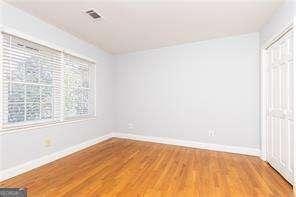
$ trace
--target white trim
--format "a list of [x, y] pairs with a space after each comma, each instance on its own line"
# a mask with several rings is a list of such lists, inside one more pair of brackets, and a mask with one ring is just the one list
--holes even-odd
[[270, 39], [266, 42], [265, 43], [262, 48], [263, 49], [268, 49], [270, 46], [284, 35], [294, 27], [294, 24], [292, 23], [290, 24], [289, 24], [284, 28], [283, 29], [281, 32], [275, 35]]
[[266, 49], [262, 49], [261, 52], [261, 59], [260, 74], [261, 72], [260, 81], [260, 120], [261, 140], [261, 149], [262, 153], [261, 158], [262, 160], [266, 161], [267, 157], [267, 130], [266, 132], [267, 126], [267, 99], [266, 101], [267, 95], [267, 84], [266, 79], [267, 81], [266, 74], [265, 74], [267, 70], [266, 65], [266, 56], [267, 58], [266, 52], [267, 54]]
[[87, 121], [91, 120], [95, 120], [97, 118], [95, 117], [84, 117], [86, 118], [81, 118], [73, 120], [65, 120], [61, 122], [50, 122], [47, 124], [31, 125], [25, 126], [21, 128], [11, 128], [1, 129], [0, 132], [0, 136], [2, 135], [9, 134], [13, 133], [18, 132], [18, 133], [23, 131], [32, 130], [40, 128], [49, 127], [57, 126], [67, 124], [71, 124], [79, 122]]
[[225, 152], [242, 154], [256, 156], [260, 156], [261, 152], [259, 148], [253, 148], [238, 146], [233, 146], [225, 145], [210, 143], [206, 143], [194, 141], [182, 140], [175, 139], [164, 137], [147, 136], [128, 133], [112, 133], [113, 138], [114, 137], [128, 139], [143, 141], [153, 142], [157, 143], [168, 144], [187, 147], [205, 149]]
[[82, 143], [65, 149], [61, 151], [50, 154], [34, 160], [32, 160], [23, 164], [7, 169], [0, 171], [0, 181], [2, 181], [18, 175], [24, 173], [33, 169], [51, 162], [81, 150], [111, 138], [112, 134], [110, 133], [103, 136], [99, 137], [95, 139], [89, 140]]
[[[294, 27], [293, 38], [293, 58], [293, 94], [293, 105], [294, 110], [293, 111], [294, 129], [294, 137], [293, 141], [294, 147], [294, 163], [293, 161], [294, 167], [294, 178], [293, 183], [294, 181], [293, 188], [294, 194], [296, 197], [296, 136], [295, 131], [296, 131], [295, 127], [296, 115], [295, 108], [296, 110], [296, 66], [295, 62], [296, 58], [296, 34], [295, 29]], [[294, 26], [295, 28], [296, 20], [296, 15], [294, 15]], [[294, 13], [296, 13], [296, 4], [294, 4]]]
[[94, 91], [93, 89], [94, 93], [94, 116], [97, 117], [97, 68], [95, 64], [94, 66], [94, 83], [93, 81], [94, 85], [93, 83]]

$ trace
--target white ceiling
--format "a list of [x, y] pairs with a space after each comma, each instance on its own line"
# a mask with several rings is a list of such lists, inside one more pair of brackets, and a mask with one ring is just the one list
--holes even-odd
[[[9, 3], [47, 22], [56, 26], [113, 54], [124, 53], [161, 47], [190, 42], [254, 32], [258, 31], [282, 2], [282, 0], [230, 0], [186, 1], [179, 0], [172, 1], [166, 0], [138, 1], [134, 0], [100, 1], [66, 1], [55, 1], [51, 0], [43, 1], [22, 1], [8, 0]], [[96, 11], [103, 17], [98, 21], [94, 21], [83, 12], [91, 9]]]

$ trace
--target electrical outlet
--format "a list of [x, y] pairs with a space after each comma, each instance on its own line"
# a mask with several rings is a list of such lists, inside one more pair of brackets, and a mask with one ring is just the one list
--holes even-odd
[[128, 130], [132, 130], [134, 128], [134, 124], [132, 123], [128, 123]]
[[44, 141], [44, 145], [45, 147], [49, 147], [53, 144], [52, 143], [51, 139], [45, 139]]
[[209, 136], [210, 137], [214, 137], [215, 135], [215, 131], [216, 130], [213, 129], [209, 130], [209, 134], [208, 132]]

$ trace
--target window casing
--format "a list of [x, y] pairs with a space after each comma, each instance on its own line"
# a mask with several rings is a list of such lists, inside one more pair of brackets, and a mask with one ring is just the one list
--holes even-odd
[[2, 111], [1, 130], [20, 128], [53, 123], [63, 122], [73, 118], [78, 119], [95, 116], [95, 63], [63, 51], [58, 50], [6, 33], [2, 33], [2, 57], [1, 61], [2, 85], [2, 95], [1, 100]]

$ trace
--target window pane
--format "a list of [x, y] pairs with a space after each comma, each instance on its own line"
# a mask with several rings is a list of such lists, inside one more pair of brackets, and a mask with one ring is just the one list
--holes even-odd
[[65, 111], [67, 116], [84, 115], [88, 114], [89, 104], [89, 96], [90, 92], [88, 89], [76, 88], [71, 87], [73, 88], [68, 88], [65, 93]]
[[82, 114], [88, 114], [89, 104], [89, 92], [91, 91], [84, 89], [82, 89], [82, 91], [80, 101], [80, 111], [77, 113]]
[[8, 107], [8, 122], [12, 123], [24, 121], [25, 119], [25, 106], [24, 102], [22, 103], [17, 103], [9, 102]]
[[76, 95], [73, 90], [74, 89], [66, 88], [65, 93], [65, 115], [68, 116], [75, 116], [76, 112], [75, 107], [75, 102], [77, 99], [75, 97]]
[[23, 62], [22, 63], [18, 63], [16, 67], [11, 69], [12, 79], [12, 81], [24, 81], [25, 77], [25, 66]]
[[26, 120], [31, 121], [35, 120], [39, 120], [40, 118], [40, 103], [26, 103]]
[[91, 90], [87, 89], [72, 87], [68, 87], [65, 91], [65, 114], [68, 116], [87, 115], [89, 111], [89, 99], [90, 91]]
[[40, 89], [39, 85], [26, 85], [26, 102], [38, 102], [39, 104], [40, 100]]
[[33, 120], [39, 120], [40, 118], [40, 87], [37, 85], [26, 85], [26, 120], [32, 121]]
[[52, 104], [50, 103], [42, 103], [41, 106], [41, 119], [48, 119], [52, 118], [52, 110], [53, 112]]
[[82, 79], [81, 74], [79, 70], [75, 70], [75, 69], [71, 71], [68, 72], [70, 72], [69, 79], [69, 85], [70, 85], [77, 88], [80, 87], [82, 87]]
[[48, 86], [41, 86], [40, 90], [41, 94], [41, 119], [47, 119], [52, 118], [53, 114], [52, 99], [53, 101], [52, 94], [52, 87]]
[[[24, 84], [12, 83], [11, 83], [9, 92], [7, 93], [9, 94], [8, 101], [11, 102], [24, 102], [25, 100], [25, 86]], [[9, 83], [8, 84], [9, 86]]]
[[86, 69], [84, 70], [83, 70], [81, 75], [82, 79], [82, 86], [86, 88], [89, 88], [89, 71], [90, 70]]
[[80, 115], [83, 115], [88, 114], [88, 91], [83, 89], [77, 89], [76, 92], [77, 96], [76, 105], [76, 113]]
[[41, 102], [44, 103], [51, 103], [53, 98], [52, 97], [52, 87], [50, 86], [41, 86], [40, 88], [41, 98]]
[[51, 84], [52, 82], [52, 78], [53, 72], [51, 67], [53, 66], [47, 63], [49, 62], [44, 62], [44, 63], [41, 67], [40, 78], [40, 82], [46, 84]]
[[24, 63], [26, 75], [26, 82], [33, 83], [37, 83], [39, 82], [40, 72], [40, 64], [39, 66], [40, 61], [39, 59], [34, 57], [29, 57]]

